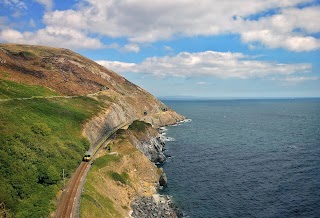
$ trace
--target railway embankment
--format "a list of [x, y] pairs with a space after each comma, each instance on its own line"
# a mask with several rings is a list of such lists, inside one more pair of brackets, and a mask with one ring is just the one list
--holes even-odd
[[81, 199], [80, 218], [93, 217], [126, 217], [130, 216], [135, 217], [181, 217], [181, 214], [174, 205], [168, 196], [162, 196], [157, 193], [160, 187], [160, 179], [164, 174], [163, 170], [157, 167], [155, 163], [166, 160], [163, 153], [165, 144], [156, 128], [152, 127], [151, 125], [141, 121], [135, 121], [125, 130], [118, 131], [114, 140], [109, 143], [105, 149], [100, 150], [99, 158], [95, 160], [87, 178]]

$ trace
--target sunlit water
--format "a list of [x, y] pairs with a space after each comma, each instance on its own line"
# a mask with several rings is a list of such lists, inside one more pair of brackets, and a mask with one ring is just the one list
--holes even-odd
[[169, 179], [169, 186], [163, 193], [172, 195], [177, 205], [190, 217], [316, 217], [320, 217], [320, 99], [293, 100], [238, 100], [196, 101], [164, 101], [169, 106], [193, 121], [167, 128], [166, 137], [171, 137], [166, 144], [168, 154], [172, 156], [163, 167]]

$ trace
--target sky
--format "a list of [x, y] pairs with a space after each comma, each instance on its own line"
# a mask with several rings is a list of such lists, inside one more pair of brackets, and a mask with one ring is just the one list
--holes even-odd
[[263, 98], [320, 97], [320, 0], [233, 0], [227, 1], [213, 0], [48, 0], [0, 0], [0, 42], [42, 45], [66, 48], [73, 50], [120, 74], [158, 97], [230, 98]]

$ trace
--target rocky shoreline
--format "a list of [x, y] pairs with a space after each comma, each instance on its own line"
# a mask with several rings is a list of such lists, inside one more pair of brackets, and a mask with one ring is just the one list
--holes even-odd
[[182, 212], [179, 209], [172, 201], [171, 197], [170, 196], [155, 194], [153, 196], [149, 197], [136, 197], [131, 204], [132, 211], [131, 215], [132, 217], [147, 218], [151, 218], [155, 217], [160, 218], [180, 218], [184, 217]]
[[[136, 196], [132, 202], [131, 205], [132, 210], [130, 216], [134, 218], [151, 218], [155, 217], [160, 218], [181, 218], [186, 216], [182, 212], [173, 202], [171, 196], [156, 194], [149, 197], [143, 196]], [[156, 164], [162, 164], [166, 161], [165, 148], [165, 141], [166, 137], [163, 135], [164, 131], [164, 127], [160, 127], [158, 130], [158, 136], [154, 137], [150, 137], [147, 141], [144, 141], [136, 144], [136, 147], [143, 153], [147, 156], [150, 161]], [[159, 179], [159, 184], [158, 189], [166, 188], [167, 184], [167, 176], [160, 167], [162, 172]]]

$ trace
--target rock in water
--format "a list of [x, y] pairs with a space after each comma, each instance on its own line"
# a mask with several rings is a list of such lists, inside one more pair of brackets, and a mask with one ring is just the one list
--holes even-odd
[[166, 159], [165, 155], [162, 153], [161, 152], [158, 156], [158, 160], [156, 160], [160, 163], [164, 163]]
[[166, 174], [163, 172], [162, 173], [160, 176], [159, 181], [160, 186], [167, 186], [168, 181], [167, 178]]

